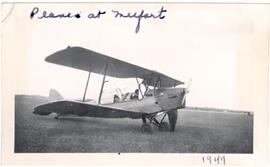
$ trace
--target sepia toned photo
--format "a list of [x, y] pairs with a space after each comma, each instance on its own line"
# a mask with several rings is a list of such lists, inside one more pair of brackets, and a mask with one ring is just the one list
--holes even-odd
[[[158, 164], [159, 159], [164, 164], [172, 158], [172, 164], [221, 165], [265, 164], [267, 158], [268, 138], [268, 95], [269, 17], [269, 4], [205, 4], [161, 3], [11, 3], [3, 4], [2, 33], [2, 100], [3, 110], [2, 145], [3, 161], [9, 164], [37, 164], [31, 160], [31, 156], [35, 156], [44, 164], [108, 164], [104, 160], [110, 156], [114, 157], [110, 164]], [[63, 162], [55, 160], [56, 158], [67, 159]]]

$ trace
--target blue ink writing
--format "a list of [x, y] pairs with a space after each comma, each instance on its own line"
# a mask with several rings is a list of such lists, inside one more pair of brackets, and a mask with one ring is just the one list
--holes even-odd
[[101, 15], [106, 14], [106, 11], [100, 11], [100, 9], [96, 15], [93, 13], [89, 13], [88, 17], [89, 19], [96, 18], [100, 18]]
[[36, 14], [38, 19], [51, 18], [75, 18], [79, 19], [81, 17], [80, 14], [81, 13], [77, 13], [73, 14], [71, 12], [63, 13], [58, 13], [56, 14], [52, 12], [43, 11], [42, 14], [39, 14], [39, 9], [38, 7], [34, 7], [31, 12], [30, 16], [31, 20]]
[[164, 13], [168, 11], [167, 10], [166, 11], [162, 5], [160, 12], [159, 10], [157, 13], [157, 14], [150, 13], [146, 13], [144, 10], [140, 10], [142, 11], [138, 13], [137, 12], [131, 13], [127, 12], [129, 13], [124, 14], [119, 11], [115, 10], [113, 10], [111, 11], [115, 14], [114, 17], [117, 18], [135, 18], [137, 19], [137, 23], [136, 27], [135, 32], [138, 33], [140, 29], [140, 25], [141, 21], [142, 18], [147, 19], [151, 18], [154, 19], [164, 19], [165, 17]]
[[[39, 7], [34, 7], [31, 12], [30, 15], [30, 19], [35, 19], [33, 18], [40, 19], [70, 19], [74, 18], [75, 19], [79, 19], [83, 17], [87, 17], [90, 20], [95, 19], [97, 20], [101, 18], [101, 16], [107, 14], [107, 12], [103, 10], [99, 10], [95, 12], [88, 12], [86, 16], [82, 15], [82, 12], [54, 12], [43, 10], [43, 11], [38, 8]], [[118, 10], [112, 10], [112, 15], [113, 13], [114, 18], [136, 19], [137, 21], [136, 30], [135, 28], [135, 33], [139, 33], [141, 25], [141, 20], [144, 19], [164, 19], [165, 17], [165, 13], [168, 11], [162, 6], [160, 10], [155, 13], [147, 12], [144, 10], [139, 11], [135, 12], [128, 12], [124, 13]]]

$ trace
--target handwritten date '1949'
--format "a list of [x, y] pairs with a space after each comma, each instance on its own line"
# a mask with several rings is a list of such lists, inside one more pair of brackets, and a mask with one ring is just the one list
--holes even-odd
[[226, 161], [224, 154], [223, 156], [217, 155], [207, 155], [209, 156], [204, 156], [202, 157], [202, 161], [204, 164], [211, 165], [224, 165], [226, 164], [225, 160]]

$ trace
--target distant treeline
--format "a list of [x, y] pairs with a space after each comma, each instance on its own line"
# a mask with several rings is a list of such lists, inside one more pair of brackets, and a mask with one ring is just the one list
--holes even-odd
[[235, 110], [227, 109], [218, 108], [210, 107], [201, 107], [187, 106], [186, 109], [195, 110], [205, 111], [220, 112], [227, 112], [240, 113], [244, 113], [249, 115], [253, 115], [253, 112], [251, 111]]

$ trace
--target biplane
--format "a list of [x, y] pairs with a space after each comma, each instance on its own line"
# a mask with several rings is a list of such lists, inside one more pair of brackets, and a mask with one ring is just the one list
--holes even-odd
[[[40, 115], [48, 115], [52, 113], [56, 114], [55, 118], [57, 119], [64, 116], [72, 115], [86, 117], [117, 118], [121, 118], [142, 119], [141, 131], [147, 133], [153, 133], [153, 126], [157, 126], [160, 131], [174, 131], [176, 125], [178, 114], [177, 110], [185, 107], [186, 100], [186, 96], [189, 91], [189, 83], [185, 87], [181, 87], [184, 83], [184, 82], [177, 80], [156, 71], [151, 70], [113, 58], [81, 47], [70, 47], [59, 51], [45, 58], [45, 61], [56, 64], [70, 67], [88, 72], [88, 74], [84, 94], [82, 100], [64, 100], [58, 92], [51, 92], [52, 96], [59, 97], [48, 103], [35, 107], [33, 113]], [[116, 94], [114, 95], [113, 102], [104, 104], [101, 103], [101, 98], [106, 80], [106, 76], [121, 78], [131, 78], [136, 79], [137, 87], [135, 91], [128, 94], [125, 94], [120, 97]], [[97, 103], [86, 101], [86, 95], [91, 73], [95, 73], [103, 75], [103, 78]], [[168, 122], [164, 120], [167, 115], [168, 119]]]

